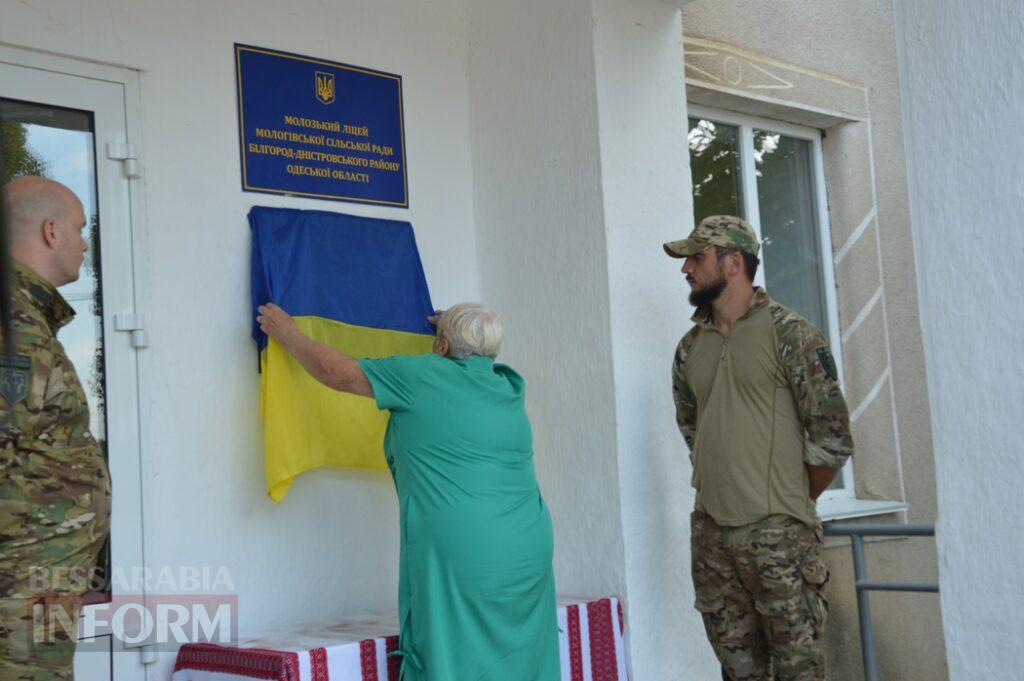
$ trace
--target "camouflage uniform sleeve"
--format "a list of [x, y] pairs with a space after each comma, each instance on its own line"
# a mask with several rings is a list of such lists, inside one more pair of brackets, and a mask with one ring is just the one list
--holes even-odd
[[54, 361], [52, 346], [54, 342], [47, 332], [43, 323], [21, 315], [15, 310], [14, 324], [18, 341], [15, 347], [15, 357], [8, 359], [0, 358], [3, 370], [0, 380], [0, 414], [9, 419], [4, 430], [2, 441], [5, 446], [34, 442], [38, 434], [40, 422], [44, 420], [51, 405], [48, 398]]
[[689, 351], [693, 344], [696, 329], [685, 335], [678, 344], [674, 358], [672, 370], [672, 381], [673, 395], [676, 411], [676, 418], [678, 426], [690, 451], [691, 463], [696, 429], [697, 406], [695, 397], [686, 380], [684, 369]]
[[779, 347], [800, 420], [806, 432], [803, 459], [809, 465], [837, 469], [842, 467], [853, 452], [853, 443], [850, 428], [848, 409], [839, 384], [837, 367], [828, 345], [820, 332], [809, 322], [790, 313], [783, 318], [778, 326]]

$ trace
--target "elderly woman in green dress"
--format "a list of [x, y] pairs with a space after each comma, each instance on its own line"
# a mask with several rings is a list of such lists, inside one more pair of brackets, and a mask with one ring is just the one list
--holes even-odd
[[495, 363], [502, 337], [502, 324], [490, 311], [475, 303], [460, 304], [431, 319], [438, 326], [432, 354], [358, 360], [303, 335], [286, 312], [270, 303], [259, 308], [260, 329], [280, 342], [314, 378], [334, 389], [373, 398], [379, 408], [392, 412], [384, 442], [399, 500], [401, 532], [399, 600], [402, 681], [555, 681], [560, 676], [550, 518], [534, 474], [531, 430], [524, 406], [524, 380], [510, 367]]

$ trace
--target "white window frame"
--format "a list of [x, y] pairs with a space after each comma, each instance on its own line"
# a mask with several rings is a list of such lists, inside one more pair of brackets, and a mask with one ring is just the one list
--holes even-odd
[[[819, 230], [820, 259], [824, 264], [822, 273], [825, 292], [829, 341], [839, 372], [841, 386], [845, 394], [843, 355], [835, 280], [833, 249], [827, 202], [821, 130], [760, 117], [695, 105], [689, 105], [688, 116], [737, 127], [741, 174], [740, 178], [745, 218], [755, 230], [760, 241], [762, 237], [757, 187], [756, 164], [754, 157], [754, 129], [762, 129], [810, 142], [812, 150], [812, 180], [814, 187], [813, 195]], [[852, 465], [848, 463], [840, 472], [843, 488], [835, 490], [826, 490], [818, 499], [819, 507], [856, 498]], [[766, 264], [763, 260], [755, 279], [755, 285], [764, 287]]]

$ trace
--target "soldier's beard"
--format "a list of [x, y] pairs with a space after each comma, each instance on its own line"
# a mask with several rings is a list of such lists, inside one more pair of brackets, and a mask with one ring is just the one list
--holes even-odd
[[720, 270], [716, 279], [702, 288], [692, 290], [689, 296], [689, 303], [700, 310], [707, 309], [725, 290], [727, 283], [723, 273]]

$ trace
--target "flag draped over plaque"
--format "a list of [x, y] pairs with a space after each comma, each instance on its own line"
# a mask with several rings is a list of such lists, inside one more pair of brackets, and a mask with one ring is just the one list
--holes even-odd
[[303, 332], [356, 358], [430, 353], [434, 332], [426, 318], [433, 310], [412, 227], [408, 222], [373, 219], [319, 211], [254, 207], [249, 214], [253, 237], [252, 266], [253, 337], [260, 349], [267, 489], [274, 502], [281, 502], [295, 476], [322, 465], [384, 469], [383, 440], [388, 414], [377, 409], [373, 400], [331, 390], [316, 381], [275, 341], [263, 334], [255, 320], [257, 306], [272, 301], [292, 315]]

